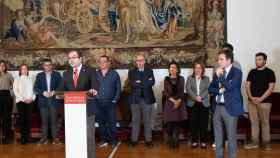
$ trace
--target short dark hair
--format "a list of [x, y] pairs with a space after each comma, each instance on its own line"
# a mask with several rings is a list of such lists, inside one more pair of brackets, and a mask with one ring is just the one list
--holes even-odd
[[0, 60], [0, 64], [4, 64], [5, 68], [4, 72], [6, 73], [7, 71], [7, 62], [3, 60]]
[[77, 50], [71, 49], [73, 50], [69, 50], [68, 53], [69, 54], [72, 52], [76, 52], [79, 58], [82, 57], [82, 53]]
[[217, 54], [219, 55], [224, 54], [227, 60], [230, 59], [232, 64], [234, 60], [234, 56], [232, 51], [228, 50], [222, 50]]
[[[27, 64], [21, 64], [19, 67], [19, 76], [23, 75], [22, 74], [21, 70], [23, 66], [26, 66], [28, 71], [28, 69], [29, 69]], [[27, 73], [27, 77], [29, 74], [29, 70]]]
[[110, 62], [110, 57], [106, 55], [103, 55], [99, 57], [99, 61], [101, 58], [106, 58], [108, 62], [109, 60]]
[[262, 56], [265, 61], [267, 60], [267, 56], [264, 52], [260, 52], [255, 55], [256, 57], [261, 56]]
[[48, 58], [46, 58], [42, 60], [42, 64], [43, 64], [47, 62], [52, 63], [52, 60]]
[[[169, 63], [168, 67], [168, 71], [170, 69], [171, 65], [176, 65], [177, 70], [177, 74], [178, 76], [181, 72], [181, 70], [180, 66], [177, 62], [173, 61], [170, 63]], [[170, 74], [169, 73], [169, 75], [170, 75]]]
[[225, 42], [222, 46], [222, 49], [227, 49], [233, 52], [234, 50], [234, 48], [232, 44], [226, 42], [226, 44]]

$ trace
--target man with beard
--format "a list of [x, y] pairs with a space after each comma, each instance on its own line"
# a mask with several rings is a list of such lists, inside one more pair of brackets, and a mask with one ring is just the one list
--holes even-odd
[[251, 142], [245, 146], [245, 149], [252, 149], [259, 148], [259, 144], [260, 124], [261, 123], [262, 142], [262, 146], [264, 150], [271, 150], [270, 141], [270, 132], [269, 121], [271, 108], [272, 104], [272, 100], [271, 95], [274, 89], [275, 85], [275, 80], [276, 82], [274, 71], [266, 67], [267, 55], [261, 52], [256, 54], [256, 58], [255, 60], [256, 64], [256, 68], [251, 70], [247, 78], [246, 87], [246, 91], [248, 98], [248, 107], [249, 117], [251, 124]]

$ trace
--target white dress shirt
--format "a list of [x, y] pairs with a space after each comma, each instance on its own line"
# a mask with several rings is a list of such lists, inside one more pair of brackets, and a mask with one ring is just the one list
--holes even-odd
[[[227, 78], [228, 74], [230, 71], [232, 67], [232, 63], [231, 65], [226, 68], [225, 69], [225, 73], [224, 71], [225, 75], [225, 80]], [[220, 93], [222, 93], [221, 97], [221, 103], [224, 103], [225, 102], [224, 97], [224, 93], [223, 95], [224, 92], [221, 92], [221, 88], [220, 91]], [[216, 100], [217, 101], [219, 100], [217, 99], [218, 97], [217, 95]]]
[[51, 92], [51, 72], [47, 72], [44, 74], [46, 74], [47, 88], [47, 92]]
[[35, 80], [34, 76], [30, 75], [26, 76], [24, 75], [20, 75], [22, 76], [17, 77], [14, 82], [13, 84], [13, 88], [16, 99], [16, 103], [20, 102], [21, 100], [22, 102], [26, 99], [32, 99], [34, 101], [36, 97], [36, 96], [33, 89], [34, 87], [34, 82]]
[[[78, 76], [79, 76], [82, 66], [82, 64], [80, 64], [77, 68]], [[74, 77], [74, 69], [76, 68], [72, 67], [73, 69], [73, 79]]]
[[197, 92], [197, 96], [200, 96], [200, 86], [201, 78], [196, 77], [196, 84]]

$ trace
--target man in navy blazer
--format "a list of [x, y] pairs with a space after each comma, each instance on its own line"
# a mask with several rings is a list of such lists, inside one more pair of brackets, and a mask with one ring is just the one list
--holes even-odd
[[48, 126], [50, 123], [51, 130], [52, 135], [53, 143], [59, 143], [59, 141], [56, 136], [57, 136], [57, 113], [58, 105], [55, 97], [55, 93], [58, 89], [60, 86], [61, 81], [61, 77], [60, 73], [53, 70], [53, 67], [51, 59], [47, 59], [43, 61], [43, 67], [44, 71], [40, 73], [36, 76], [36, 80], [35, 82], [34, 89], [37, 94], [38, 104], [41, 116], [42, 126], [41, 125], [42, 131], [42, 137], [40, 141], [39, 140], [39, 144], [44, 144], [48, 143]]
[[223, 123], [225, 124], [228, 141], [228, 158], [236, 158], [237, 143], [236, 138], [236, 134], [237, 122], [238, 116], [244, 113], [242, 96], [241, 92], [242, 74], [241, 70], [237, 68], [232, 65], [233, 59], [233, 55], [232, 51], [227, 50], [225, 51], [221, 51], [218, 56], [218, 63], [219, 67], [216, 69], [214, 77], [209, 87], [209, 93], [214, 97], [213, 102], [213, 107], [212, 109], [214, 113], [213, 118], [214, 133], [215, 137], [216, 151], [216, 158], [223, 158]]

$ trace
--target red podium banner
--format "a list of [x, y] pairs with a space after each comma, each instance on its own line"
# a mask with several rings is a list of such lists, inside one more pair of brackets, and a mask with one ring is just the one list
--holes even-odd
[[64, 95], [64, 104], [86, 104], [87, 96], [86, 92], [65, 92]]

